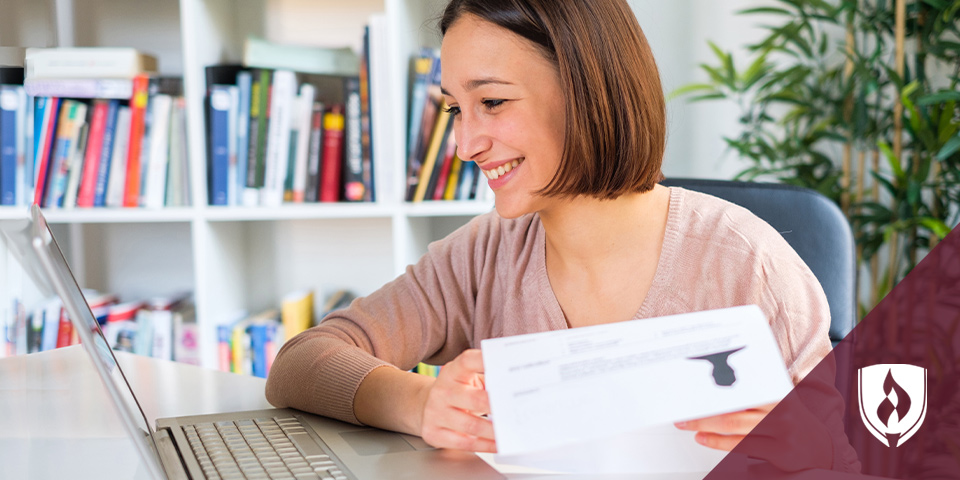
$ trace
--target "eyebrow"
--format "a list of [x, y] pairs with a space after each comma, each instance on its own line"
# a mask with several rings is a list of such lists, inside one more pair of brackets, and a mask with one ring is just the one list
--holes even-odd
[[[513, 83], [493, 77], [486, 77], [483, 78], [471, 80], [465, 83], [464, 87], [468, 92], [485, 85], [491, 84], [510, 85], [514, 85]], [[441, 93], [448, 96], [451, 94], [441, 85]]]

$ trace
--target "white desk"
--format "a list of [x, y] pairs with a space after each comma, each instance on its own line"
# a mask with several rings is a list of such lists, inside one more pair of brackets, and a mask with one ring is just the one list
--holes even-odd
[[[0, 478], [59, 478], [82, 479], [147, 478], [133, 444], [127, 435], [88, 356], [79, 345], [36, 354], [0, 359]], [[134, 389], [152, 426], [157, 418], [271, 408], [264, 396], [265, 379], [204, 369], [187, 365], [116, 352], [116, 356]], [[500, 470], [512, 479], [557, 478], [553, 475], [541, 475], [515, 468]], [[679, 474], [641, 477], [668, 480], [700, 478], [700, 475]], [[592, 475], [588, 477], [611, 480], [638, 476]], [[805, 472], [796, 478], [822, 478], [815, 472]], [[834, 478], [858, 478], [820, 471]], [[562, 476], [563, 480], [580, 478], [576, 476]], [[491, 462], [491, 455], [481, 455], [486, 461]]]

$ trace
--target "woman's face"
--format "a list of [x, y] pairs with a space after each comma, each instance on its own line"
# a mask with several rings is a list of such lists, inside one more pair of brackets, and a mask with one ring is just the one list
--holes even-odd
[[529, 41], [507, 30], [469, 14], [465, 14], [446, 31], [441, 50], [441, 83], [446, 101], [454, 117], [454, 130], [458, 155], [463, 161], [476, 161], [495, 193], [496, 210], [504, 218], [515, 218], [527, 213], [543, 210], [553, 199], [533, 194], [548, 184], [557, 170], [563, 149], [565, 120], [564, 97], [555, 67]]

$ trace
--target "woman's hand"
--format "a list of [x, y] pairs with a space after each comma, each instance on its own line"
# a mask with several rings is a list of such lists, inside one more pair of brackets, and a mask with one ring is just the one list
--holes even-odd
[[421, 425], [421, 437], [430, 445], [439, 448], [449, 448], [479, 452], [496, 452], [496, 447], [492, 422], [484, 416], [490, 413], [489, 400], [484, 388], [482, 355], [480, 350], [472, 349], [464, 352], [443, 366], [436, 380], [426, 392]]
[[696, 420], [676, 423], [678, 429], [696, 431], [695, 440], [702, 445], [719, 450], [730, 451], [745, 439], [744, 444], [737, 451], [751, 457], [764, 460], [781, 470], [791, 472], [814, 468], [831, 469], [833, 464], [833, 440], [826, 428], [799, 400], [793, 397], [788, 408], [778, 410], [774, 417], [751, 435], [747, 436], [767, 415], [778, 403]]
[[778, 403], [773, 403], [749, 409], [728, 413], [700, 419], [675, 423], [676, 427], [682, 430], [696, 431], [695, 440], [702, 445], [719, 450], [730, 451], [751, 431], [757, 426], [760, 422]]

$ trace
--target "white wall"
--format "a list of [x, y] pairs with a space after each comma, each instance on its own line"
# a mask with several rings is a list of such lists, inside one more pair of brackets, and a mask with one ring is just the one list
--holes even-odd
[[[659, 68], [664, 91], [668, 93], [685, 84], [706, 81], [708, 76], [699, 69], [699, 63], [717, 63], [706, 41], [711, 40], [725, 51], [733, 51], [738, 67], [746, 63], [747, 53], [744, 46], [762, 38], [765, 31], [757, 26], [761, 17], [755, 16], [734, 15], [736, 11], [772, 3], [767, 0], [628, 0], [653, 50]], [[690, 104], [682, 97], [667, 103], [668, 125], [668, 138], [663, 170], [668, 177], [730, 178], [749, 165], [727, 149], [722, 136], [734, 136], [739, 132], [737, 107], [723, 100]]]

